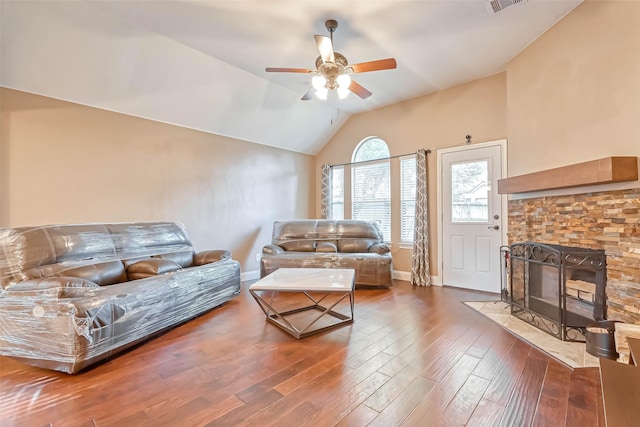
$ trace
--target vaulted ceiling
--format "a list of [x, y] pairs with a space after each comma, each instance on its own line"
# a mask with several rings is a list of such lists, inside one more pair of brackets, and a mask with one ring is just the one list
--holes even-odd
[[[350, 116], [506, 70], [507, 62], [579, 4], [582, 0], [525, 0], [494, 14], [483, 0], [435, 0], [281, 1], [277, 0], [135, 1], [1, 0], [0, 5], [0, 82], [2, 86], [299, 152], [315, 155]], [[313, 35], [328, 35], [324, 21], [335, 18], [339, 25], [333, 36], [334, 49], [346, 56], [351, 64], [392, 57], [397, 60], [397, 69], [354, 74], [352, 78], [374, 94], [365, 100], [352, 94], [346, 99], [300, 100], [310, 87], [311, 74], [265, 73], [265, 67], [314, 68], [318, 51]], [[510, 4], [513, 0], [493, 0]]]

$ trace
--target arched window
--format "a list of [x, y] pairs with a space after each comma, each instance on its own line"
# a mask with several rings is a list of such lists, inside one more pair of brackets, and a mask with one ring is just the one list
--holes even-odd
[[389, 149], [385, 141], [376, 137], [369, 137], [358, 144], [353, 153], [352, 159], [354, 163], [352, 167], [352, 218], [360, 220], [374, 220], [379, 222], [385, 241], [391, 241], [391, 203]]
[[390, 157], [388, 146], [384, 140], [376, 137], [369, 137], [360, 142], [354, 150], [352, 157], [352, 163], [386, 158]]

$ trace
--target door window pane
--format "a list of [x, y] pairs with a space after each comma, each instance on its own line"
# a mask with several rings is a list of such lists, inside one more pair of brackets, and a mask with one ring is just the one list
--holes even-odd
[[488, 195], [489, 191], [488, 160], [453, 164], [451, 166], [452, 203], [451, 216], [451, 222], [488, 222]]

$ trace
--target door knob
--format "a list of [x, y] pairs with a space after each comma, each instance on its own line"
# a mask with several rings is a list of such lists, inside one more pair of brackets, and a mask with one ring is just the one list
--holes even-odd
[[488, 228], [490, 229], [499, 230], [500, 226], [499, 225], [495, 225], [493, 226], [489, 226]]

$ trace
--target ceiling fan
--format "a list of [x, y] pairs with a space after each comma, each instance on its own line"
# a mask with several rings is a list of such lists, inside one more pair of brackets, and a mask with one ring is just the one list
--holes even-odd
[[351, 79], [350, 74], [397, 68], [396, 60], [392, 58], [370, 61], [357, 64], [349, 64], [345, 56], [333, 50], [333, 34], [338, 26], [337, 20], [330, 19], [325, 22], [325, 26], [330, 33], [330, 37], [319, 35], [314, 36], [320, 54], [315, 62], [316, 70], [301, 68], [283, 68], [267, 67], [266, 72], [313, 73], [312, 88], [300, 99], [305, 100], [312, 99], [314, 92], [319, 99], [326, 99], [329, 90], [336, 90], [340, 99], [344, 99], [351, 91], [364, 100], [373, 94], [370, 91]]

